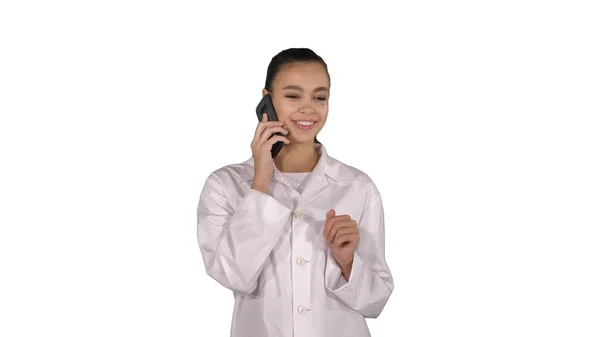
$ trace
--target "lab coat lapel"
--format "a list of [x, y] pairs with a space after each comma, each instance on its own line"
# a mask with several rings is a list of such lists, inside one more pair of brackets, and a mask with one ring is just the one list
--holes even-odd
[[[323, 144], [315, 143], [315, 148], [320, 154], [320, 158], [312, 172], [307, 177], [307, 182], [301, 195], [299, 201], [305, 201], [311, 198], [325, 190], [330, 186], [330, 178], [336, 181], [350, 181], [356, 178], [346, 165], [329, 156], [325, 147]], [[243, 163], [239, 181], [248, 181], [253, 179], [254, 171], [254, 167], [253, 158], [250, 158]], [[273, 177], [276, 181], [289, 187], [295, 191], [295, 189], [277, 168], [274, 166], [274, 173]]]
[[328, 161], [328, 157], [325, 148], [320, 144], [315, 144], [316, 150], [320, 152], [320, 157], [316, 165], [311, 173], [307, 177], [307, 182], [301, 195], [299, 202], [305, 201], [316, 195], [327, 188], [330, 185], [325, 174], [327, 167]]

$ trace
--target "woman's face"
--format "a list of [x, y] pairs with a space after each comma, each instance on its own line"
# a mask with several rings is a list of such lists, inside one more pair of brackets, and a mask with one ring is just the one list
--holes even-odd
[[[320, 63], [314, 62], [310, 63], [294, 63], [282, 67], [273, 80], [273, 90], [270, 94], [279, 120], [283, 122], [283, 127], [290, 132], [286, 135], [292, 144], [313, 143], [316, 136], [323, 127], [328, 116], [329, 82], [327, 72]], [[263, 94], [268, 93], [263, 89]]]

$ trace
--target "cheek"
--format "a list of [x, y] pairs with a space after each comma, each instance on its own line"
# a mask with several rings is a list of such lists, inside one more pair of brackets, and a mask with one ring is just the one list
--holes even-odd
[[286, 100], [288, 101], [283, 101], [277, 106], [276, 107], [276, 111], [280, 119], [287, 119], [287, 117], [291, 115], [299, 109], [301, 105], [300, 104], [293, 101], [292, 101]]
[[284, 104], [274, 104], [274, 107], [276, 111], [277, 116], [279, 121], [286, 121], [291, 113], [289, 112], [291, 111], [289, 107]]
[[325, 102], [323, 105], [319, 105], [316, 109], [319, 115], [323, 120], [327, 118], [328, 112], [328, 106]]

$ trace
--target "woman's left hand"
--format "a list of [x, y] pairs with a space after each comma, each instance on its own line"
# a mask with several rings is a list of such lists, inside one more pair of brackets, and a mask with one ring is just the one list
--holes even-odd
[[333, 256], [341, 268], [343, 276], [348, 280], [350, 275], [355, 251], [360, 238], [359, 230], [356, 221], [352, 220], [349, 215], [335, 215], [335, 210], [331, 209], [326, 215], [325, 228], [323, 234], [331, 251]]

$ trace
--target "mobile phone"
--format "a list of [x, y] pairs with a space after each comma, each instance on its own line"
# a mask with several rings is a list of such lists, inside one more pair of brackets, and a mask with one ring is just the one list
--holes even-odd
[[[268, 121], [278, 121], [277, 115], [272, 102], [270, 94], [265, 94], [262, 98], [256, 108], [256, 112], [259, 122], [263, 120], [262, 119], [263, 113], [267, 113]], [[271, 150], [272, 158], [275, 158], [285, 144], [281, 141], [277, 141], [272, 147]], [[269, 137], [269, 139], [274, 135], [278, 135], [283, 136], [282, 132], [276, 132]]]

